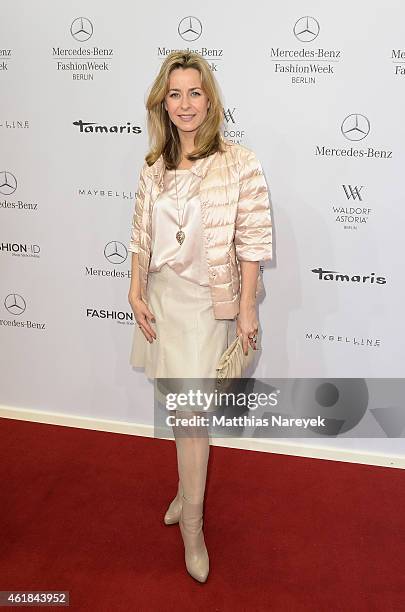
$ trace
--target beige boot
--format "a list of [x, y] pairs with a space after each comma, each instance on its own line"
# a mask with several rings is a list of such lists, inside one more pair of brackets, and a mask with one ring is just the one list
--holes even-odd
[[185, 562], [187, 570], [191, 576], [200, 582], [205, 582], [208, 576], [209, 570], [209, 558], [202, 529], [203, 525], [203, 502], [197, 503], [192, 503], [186, 499], [183, 494], [182, 499], [182, 508], [179, 523], [185, 549]]
[[164, 524], [169, 525], [175, 524], [179, 522], [182, 506], [182, 497], [183, 491], [180, 479], [178, 482], [178, 488], [177, 495], [170, 504], [168, 508], [164, 517]]

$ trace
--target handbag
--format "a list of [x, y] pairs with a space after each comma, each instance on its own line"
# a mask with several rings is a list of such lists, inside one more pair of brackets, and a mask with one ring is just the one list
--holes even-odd
[[250, 366], [254, 359], [254, 355], [259, 349], [253, 349], [249, 342], [248, 345], [248, 355], [244, 354], [242, 342], [242, 335], [236, 336], [236, 338], [222, 354], [216, 368], [217, 374], [217, 382], [223, 387], [230, 384], [230, 379], [237, 378], [241, 378], [245, 370]]

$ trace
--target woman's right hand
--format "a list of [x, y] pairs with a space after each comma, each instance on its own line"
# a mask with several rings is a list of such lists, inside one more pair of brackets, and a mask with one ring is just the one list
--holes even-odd
[[149, 320], [154, 322], [155, 320], [154, 314], [150, 311], [148, 307], [142, 299], [137, 297], [133, 297], [131, 293], [128, 296], [128, 300], [131, 306], [136, 320], [136, 324], [140, 327], [147, 340], [151, 343], [153, 339], [156, 339], [156, 334], [155, 330], [151, 326]]

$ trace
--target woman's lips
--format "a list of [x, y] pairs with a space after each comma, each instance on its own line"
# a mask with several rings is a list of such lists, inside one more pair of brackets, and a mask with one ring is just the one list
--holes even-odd
[[191, 121], [194, 117], [196, 115], [179, 115], [179, 116], [182, 120], [187, 122]]

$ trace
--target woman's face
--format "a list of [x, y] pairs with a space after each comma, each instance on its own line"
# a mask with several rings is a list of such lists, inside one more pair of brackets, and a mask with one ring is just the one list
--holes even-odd
[[210, 103], [206, 94], [201, 87], [201, 74], [196, 68], [176, 68], [170, 73], [169, 80], [169, 90], [165, 97], [164, 104], [171, 120], [179, 131], [190, 133], [196, 131], [205, 119]]

